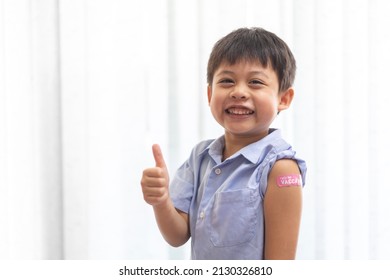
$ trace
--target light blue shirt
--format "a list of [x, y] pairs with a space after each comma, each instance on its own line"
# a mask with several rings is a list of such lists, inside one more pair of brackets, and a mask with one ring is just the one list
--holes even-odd
[[221, 163], [224, 140], [223, 136], [215, 140], [204, 141], [195, 146], [188, 160], [178, 169], [170, 186], [170, 195], [176, 208], [189, 214], [191, 241], [191, 259], [264, 259], [264, 220], [263, 201], [267, 186], [268, 174], [277, 160], [287, 158], [296, 160], [299, 166], [304, 184], [306, 171], [306, 165], [304, 161], [295, 157], [295, 152], [281, 137], [280, 130], [271, 129], [269, 135], [259, 141], [246, 146]]

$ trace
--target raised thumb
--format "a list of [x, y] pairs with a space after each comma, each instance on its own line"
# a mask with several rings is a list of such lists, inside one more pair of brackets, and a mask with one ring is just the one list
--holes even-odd
[[155, 160], [156, 166], [156, 167], [165, 168], [166, 168], [166, 166], [161, 150], [160, 146], [158, 144], [154, 144], [152, 147], [153, 155]]

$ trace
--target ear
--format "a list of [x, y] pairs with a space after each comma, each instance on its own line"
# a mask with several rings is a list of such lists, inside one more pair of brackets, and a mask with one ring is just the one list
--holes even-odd
[[212, 94], [212, 89], [210, 85], [208, 85], [207, 88], [208, 102], [210, 105]]
[[279, 112], [289, 108], [294, 96], [294, 89], [290, 87], [285, 91], [284, 92], [279, 94], [279, 98], [278, 111]]

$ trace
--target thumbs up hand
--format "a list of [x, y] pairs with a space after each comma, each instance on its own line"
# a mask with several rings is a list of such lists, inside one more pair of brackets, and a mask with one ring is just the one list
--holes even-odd
[[155, 160], [155, 167], [149, 168], [144, 170], [142, 176], [141, 183], [144, 199], [147, 203], [153, 206], [156, 206], [163, 203], [167, 201], [169, 197], [169, 176], [167, 168], [159, 145], [156, 144], [152, 146], [153, 155]]

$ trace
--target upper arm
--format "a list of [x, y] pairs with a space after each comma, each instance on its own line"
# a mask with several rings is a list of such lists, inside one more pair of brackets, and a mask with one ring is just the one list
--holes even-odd
[[278, 186], [277, 181], [277, 177], [295, 174], [300, 174], [299, 168], [296, 162], [290, 159], [283, 159], [277, 161], [271, 171], [268, 178], [268, 185], [264, 200], [265, 234], [265, 259], [294, 259], [298, 240], [299, 228], [301, 216], [302, 202], [302, 186]]

